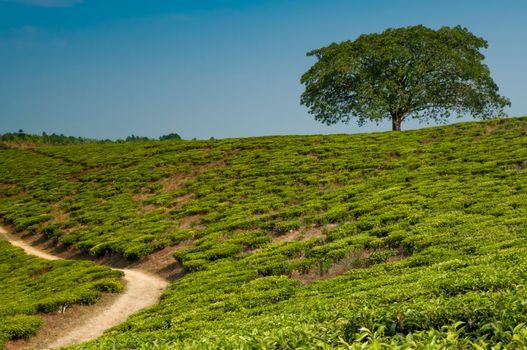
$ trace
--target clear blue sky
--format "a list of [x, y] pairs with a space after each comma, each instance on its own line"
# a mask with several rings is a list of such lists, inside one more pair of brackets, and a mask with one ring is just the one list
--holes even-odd
[[[70, 135], [103, 138], [122, 138], [131, 134], [153, 137], [175, 131], [185, 138], [216, 138], [282, 134], [346, 133], [389, 129], [389, 125], [368, 125], [360, 130], [356, 124], [328, 126], [316, 122], [298, 102], [303, 87], [299, 82], [300, 75], [315, 61], [304, 54], [308, 51], [331, 43], [355, 38], [362, 33], [379, 32], [385, 28], [421, 24], [434, 28], [444, 25], [461, 25], [489, 41], [489, 49], [485, 51], [486, 61], [501, 92], [513, 102], [508, 115], [527, 115], [527, 67], [526, 63], [527, 51], [527, 1], [447, 0], [438, 1], [408, 0], [271, 0], [239, 1], [229, 0], [0, 0], [0, 133], [22, 129], [32, 133], [53, 132]], [[406, 123], [403, 128], [416, 128], [420, 124]]]

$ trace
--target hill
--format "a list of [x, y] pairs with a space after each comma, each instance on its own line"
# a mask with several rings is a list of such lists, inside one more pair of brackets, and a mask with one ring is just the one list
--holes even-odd
[[95, 341], [78, 348], [228, 348], [236, 349], [317, 348], [358, 348], [365, 342], [373, 348], [382, 342], [394, 348], [486, 347], [494, 343], [516, 349], [527, 344], [527, 290], [527, 221], [527, 117], [443, 126], [412, 131], [350, 135], [267, 137], [202, 141], [119, 143], [93, 143], [0, 150], [0, 216], [19, 231], [43, 236], [59, 245], [87, 252], [95, 258], [142, 260], [161, 256], [170, 258], [162, 272], [174, 280], [159, 305], [139, 313]]

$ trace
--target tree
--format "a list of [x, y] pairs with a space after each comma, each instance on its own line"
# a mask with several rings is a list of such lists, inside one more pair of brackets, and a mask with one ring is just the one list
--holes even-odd
[[182, 139], [180, 135], [176, 133], [168, 133], [170, 134], [160, 136], [159, 139], [160, 140], [162, 141], [167, 140], [180, 140]]
[[400, 130], [403, 121], [411, 118], [426, 121], [445, 122], [452, 112], [460, 114], [470, 114], [474, 117], [483, 119], [505, 115], [503, 108], [510, 105], [509, 100], [498, 94], [498, 87], [491, 78], [489, 68], [482, 62], [484, 57], [480, 50], [487, 47], [487, 42], [461, 27], [444, 27], [434, 30], [421, 25], [386, 30], [379, 34], [363, 34], [353, 41], [346, 41], [311, 51], [307, 55], [316, 57], [317, 61], [301, 78], [301, 83], [306, 86], [301, 98], [301, 103], [307, 106], [317, 120], [330, 125], [341, 121], [347, 123], [355, 117], [360, 127], [368, 120], [378, 123], [384, 119], [392, 119], [392, 130]]
[[151, 140], [148, 137], [136, 136], [133, 134], [131, 135], [126, 137], [125, 141], [128, 142], [134, 142], [147, 141]]

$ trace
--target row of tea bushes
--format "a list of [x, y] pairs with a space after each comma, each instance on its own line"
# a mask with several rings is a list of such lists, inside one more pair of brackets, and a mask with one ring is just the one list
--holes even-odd
[[50, 261], [27, 255], [19, 248], [13, 246], [6, 241], [0, 240], [0, 304], [0, 348], [7, 341], [12, 339], [27, 338], [34, 334], [42, 324], [39, 314], [57, 312], [75, 304], [94, 304], [100, 297], [103, 292], [117, 293], [123, 289], [120, 280], [122, 272], [99, 266], [87, 261], [70, 261], [62, 260]]

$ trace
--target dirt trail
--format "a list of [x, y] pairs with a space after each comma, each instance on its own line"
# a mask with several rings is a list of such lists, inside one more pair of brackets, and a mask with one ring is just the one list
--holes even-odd
[[[60, 347], [84, 342], [95, 338], [101, 335], [106, 330], [123, 322], [132, 314], [144, 308], [158, 303], [160, 297], [164, 290], [168, 285], [167, 281], [159, 277], [151, 275], [139, 270], [133, 269], [119, 269], [125, 273], [124, 280], [126, 287], [123, 293], [118, 296], [107, 308], [89, 316], [83, 324], [79, 325], [75, 325], [72, 329], [68, 329], [58, 338], [40, 347], [42, 349], [46, 349]], [[8, 241], [12, 244], [23, 249], [26, 253], [46, 259], [51, 260], [61, 259], [59, 257], [49, 254], [30, 245], [19, 238], [7, 232], [4, 228], [0, 226], [0, 237]]]

